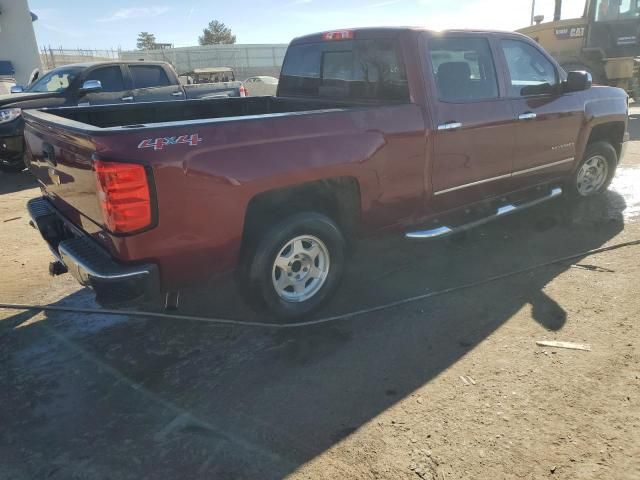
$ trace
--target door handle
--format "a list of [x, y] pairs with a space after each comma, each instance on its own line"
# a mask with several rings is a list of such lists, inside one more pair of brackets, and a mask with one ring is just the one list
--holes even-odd
[[526, 112], [524, 113], [519, 115], [518, 119], [521, 120], [532, 120], [537, 118], [537, 114], [533, 112]]
[[132, 96], [121, 97], [121, 101], [126, 102], [132, 102], [134, 99], [134, 97]]
[[439, 125], [438, 128], [439, 131], [454, 130], [460, 129], [462, 127], [462, 123], [458, 122], [452, 122], [454, 121], [450, 122], [447, 122]]
[[179, 97], [177, 96], [182, 96], [183, 94], [182, 92], [178, 91], [176, 92], [174, 92], [170, 95], [174, 96]]

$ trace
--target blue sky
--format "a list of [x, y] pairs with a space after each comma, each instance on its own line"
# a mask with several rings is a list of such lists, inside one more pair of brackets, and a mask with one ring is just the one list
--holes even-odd
[[[115, 0], [104, 2], [81, 0], [66, 0], [62, 2], [50, 0], [29, 0], [30, 7], [40, 18], [34, 25], [39, 45], [70, 48], [134, 48], [137, 35], [141, 30], [155, 33], [157, 41], [183, 46], [197, 45], [197, 36], [210, 20], [217, 19], [228, 25], [237, 36], [238, 43], [287, 43], [293, 38], [303, 34], [337, 28], [383, 25], [416, 25], [435, 29], [458, 28], [513, 29], [529, 24], [531, 0], [285, 0], [220, 0], [201, 1], [189, 0], [141, 0], [137, 1]], [[563, 16], [567, 18], [580, 16], [584, 7], [584, 0], [565, 0]], [[553, 0], [536, 0], [536, 12], [551, 18], [553, 13]]]

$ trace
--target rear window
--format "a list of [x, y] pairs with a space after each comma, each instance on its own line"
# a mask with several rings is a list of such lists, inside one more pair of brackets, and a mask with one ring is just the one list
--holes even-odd
[[169, 86], [170, 84], [169, 80], [163, 68], [151, 65], [139, 66], [141, 65], [133, 66], [133, 65], [129, 67], [133, 78], [134, 88], [138, 89], [145, 88]]
[[356, 100], [374, 100], [396, 102], [408, 102], [409, 94], [405, 68], [396, 41], [389, 39], [334, 41], [296, 45], [289, 48], [283, 66], [279, 84], [279, 96], [298, 96]]

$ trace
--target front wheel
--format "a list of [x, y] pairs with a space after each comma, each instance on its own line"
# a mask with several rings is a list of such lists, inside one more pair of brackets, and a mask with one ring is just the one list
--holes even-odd
[[335, 291], [343, 275], [345, 256], [345, 240], [338, 226], [328, 217], [322, 214], [309, 212], [292, 215], [264, 232], [255, 248], [249, 255], [244, 275], [240, 283], [240, 288], [247, 291], [251, 305], [265, 308], [279, 318], [288, 319], [298, 318], [317, 310]]
[[581, 199], [598, 195], [606, 191], [614, 177], [618, 160], [616, 151], [611, 144], [602, 141], [589, 145], [585, 153], [584, 159], [574, 173], [570, 187], [570, 194], [575, 198]]

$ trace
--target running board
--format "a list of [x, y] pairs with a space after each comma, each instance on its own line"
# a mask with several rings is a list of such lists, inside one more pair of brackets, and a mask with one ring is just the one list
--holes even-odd
[[499, 207], [494, 214], [467, 224], [464, 224], [456, 227], [442, 226], [427, 230], [411, 232], [405, 234], [406, 238], [415, 239], [424, 239], [441, 238], [456, 233], [471, 229], [507, 215], [535, 206], [560, 196], [563, 192], [562, 188], [557, 187], [552, 189], [550, 193], [543, 197], [518, 205], [509, 204]]

